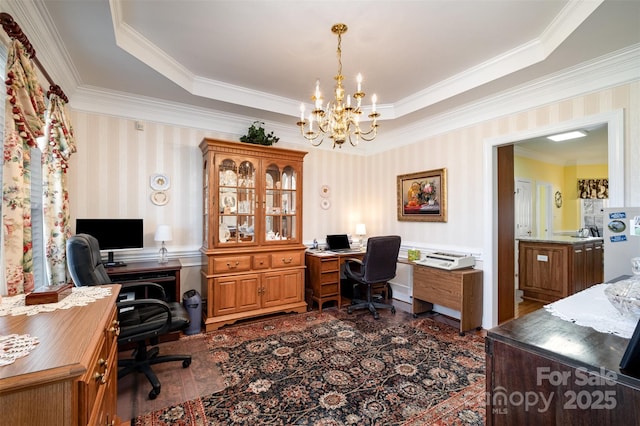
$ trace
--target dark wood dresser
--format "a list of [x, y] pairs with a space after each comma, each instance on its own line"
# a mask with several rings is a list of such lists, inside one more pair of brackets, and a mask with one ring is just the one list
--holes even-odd
[[637, 425], [640, 420], [640, 379], [620, 373], [619, 363], [630, 340], [565, 321], [541, 309], [523, 317], [511, 321], [488, 331], [486, 341], [487, 425]]

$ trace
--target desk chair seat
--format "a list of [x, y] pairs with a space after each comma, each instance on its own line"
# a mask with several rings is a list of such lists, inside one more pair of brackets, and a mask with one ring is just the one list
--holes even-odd
[[[158, 347], [147, 348], [147, 342], [156, 346], [159, 336], [187, 328], [190, 323], [190, 318], [185, 308], [179, 302], [168, 302], [163, 287], [158, 284], [149, 282], [122, 283], [121, 292], [136, 292], [136, 299], [118, 302], [119, 313], [118, 318], [120, 329], [118, 340], [119, 345], [134, 343], [136, 346], [131, 359], [118, 359], [118, 379], [134, 371], [143, 373], [152, 385], [152, 389], [149, 394], [149, 399], [155, 399], [161, 390], [161, 385], [150, 365], [173, 361], [181, 361], [184, 369], [191, 364], [191, 355], [170, 355], [160, 356]], [[68, 269], [76, 286], [100, 285], [112, 283], [101, 261], [99, 243], [94, 237], [86, 234], [78, 234], [70, 238], [67, 243], [67, 251]], [[144, 298], [137, 297], [144, 294]]]
[[366, 298], [363, 300], [355, 299], [347, 309], [348, 313], [352, 313], [353, 309], [368, 308], [373, 315], [375, 319], [379, 319], [379, 314], [376, 309], [385, 308], [389, 308], [394, 315], [395, 313], [395, 307], [390, 304], [381, 303], [374, 300], [373, 294], [373, 288], [382, 285], [387, 286], [389, 280], [393, 279], [396, 274], [397, 260], [401, 242], [400, 236], [380, 236], [369, 238], [367, 244], [367, 251], [362, 261], [355, 259], [346, 259], [345, 264], [345, 276], [352, 281], [352, 285], [364, 287]]

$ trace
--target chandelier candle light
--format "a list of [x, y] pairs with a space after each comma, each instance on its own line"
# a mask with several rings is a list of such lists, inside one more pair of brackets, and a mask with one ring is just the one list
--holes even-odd
[[[316, 84], [315, 92], [311, 99], [314, 101], [314, 109], [309, 115], [308, 120], [305, 119], [305, 108], [303, 102], [300, 109], [300, 121], [296, 123], [300, 128], [302, 135], [311, 142], [313, 146], [318, 146], [323, 142], [325, 133], [333, 140], [333, 149], [337, 146], [341, 148], [347, 139], [352, 146], [357, 146], [359, 139], [370, 141], [376, 137], [378, 127], [377, 118], [381, 115], [375, 111], [377, 98], [375, 93], [372, 97], [371, 113], [367, 116], [372, 120], [369, 129], [365, 131], [361, 130], [359, 121], [362, 113], [361, 103], [366, 94], [362, 91], [362, 76], [358, 73], [357, 80], [357, 91], [353, 95], [354, 106], [350, 95], [347, 95], [345, 104], [345, 90], [342, 85], [343, 80], [341, 54], [341, 37], [349, 28], [344, 24], [339, 23], [332, 26], [331, 31], [338, 36], [337, 56], [338, 60], [338, 74], [334, 77], [336, 81], [335, 92], [335, 100], [329, 101], [323, 108], [323, 100], [320, 90], [319, 79]], [[323, 136], [318, 143], [313, 142], [321, 135]], [[314, 121], [316, 121], [317, 130], [314, 130]]]
[[161, 241], [162, 245], [159, 251], [159, 256], [158, 263], [163, 264], [168, 263], [168, 251], [165, 245], [165, 241], [172, 241], [172, 233], [170, 225], [159, 225], [156, 230], [154, 238], [155, 241]]

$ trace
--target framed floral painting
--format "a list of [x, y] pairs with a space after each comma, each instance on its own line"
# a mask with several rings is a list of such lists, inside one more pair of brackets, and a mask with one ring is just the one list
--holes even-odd
[[397, 215], [399, 221], [416, 221], [447, 222], [447, 199], [446, 168], [401, 175], [397, 176], [397, 200], [398, 206]]

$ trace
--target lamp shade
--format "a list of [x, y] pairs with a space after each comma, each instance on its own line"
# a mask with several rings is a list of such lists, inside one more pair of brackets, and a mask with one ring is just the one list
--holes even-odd
[[155, 241], [171, 241], [172, 239], [172, 234], [171, 227], [168, 225], [159, 225], [156, 230], [154, 238]]
[[356, 228], [355, 233], [357, 235], [366, 235], [366, 228], [365, 224], [356, 224]]

